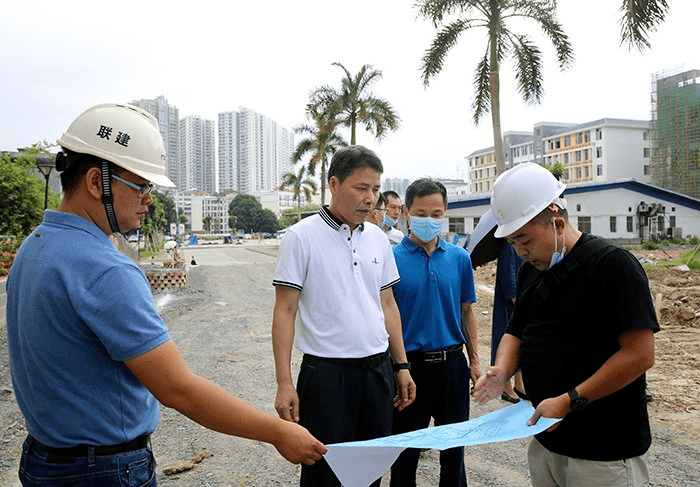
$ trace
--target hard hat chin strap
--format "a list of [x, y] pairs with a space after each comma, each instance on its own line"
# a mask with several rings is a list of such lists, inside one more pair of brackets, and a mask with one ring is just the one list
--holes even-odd
[[111, 173], [110, 164], [107, 160], [102, 160], [101, 165], [102, 193], [102, 202], [105, 208], [107, 217], [112, 233], [120, 233], [120, 231], [116, 219], [113, 203], [113, 195], [111, 189]]

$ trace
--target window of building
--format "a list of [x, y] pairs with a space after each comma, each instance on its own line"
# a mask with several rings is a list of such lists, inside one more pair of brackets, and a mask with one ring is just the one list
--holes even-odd
[[647, 158], [651, 157], [651, 150], [649, 147], [645, 147], [644, 149], [643, 147], [643, 157]]
[[602, 140], [603, 136], [603, 133], [601, 128], [597, 128], [596, 131], [596, 140]]
[[603, 152], [603, 148], [601, 147], [596, 147], [596, 158], [602, 158]]
[[576, 177], [577, 179], [581, 179], [582, 177], [582, 171], [580, 167], [576, 169]]
[[585, 166], [585, 177], [588, 178], [590, 177], [590, 166]]
[[473, 228], [477, 228], [475, 227], [477, 226], [480, 219], [479, 217], [475, 217], [473, 220]]
[[571, 144], [571, 136], [569, 136], [567, 135], [564, 139], [564, 141], [565, 147], [569, 147]]
[[564, 164], [569, 164], [570, 160], [569, 153], [565, 153], [564, 156]]
[[669, 226], [673, 228], [674, 227], [676, 227], [676, 216], [669, 216]]
[[577, 133], [576, 134], [576, 144], [581, 144], [583, 139], [583, 133], [581, 132]]
[[578, 230], [584, 233], [591, 233], [591, 218], [589, 217], [579, 216], [577, 220], [578, 220], [577, 224]]
[[642, 136], [643, 134], [643, 140], [645, 141], [649, 140], [649, 132], [647, 131], [643, 131]]
[[643, 168], [643, 174], [648, 176], [649, 174], [650, 176], [650, 166], [648, 165], [644, 165]]
[[581, 151], [577, 151], [576, 150], [575, 155], [576, 162], [581, 162], [582, 160], [582, 153]]
[[596, 175], [598, 176], [602, 176], [603, 174], [603, 167], [600, 163], [599, 165], [596, 165]]
[[628, 233], [632, 233], [634, 231], [633, 218], [632, 216], [627, 216], [626, 219], [626, 225], [627, 231]]
[[617, 231], [617, 220], [616, 216], [611, 216], [610, 219], [609, 223], [610, 225], [610, 232], [612, 233], [616, 233]]
[[586, 142], [590, 142], [590, 131], [585, 131], [584, 134], [584, 141]]
[[450, 217], [448, 221], [449, 223], [449, 231], [452, 232], [463, 235], [465, 232], [465, 225], [464, 218]]

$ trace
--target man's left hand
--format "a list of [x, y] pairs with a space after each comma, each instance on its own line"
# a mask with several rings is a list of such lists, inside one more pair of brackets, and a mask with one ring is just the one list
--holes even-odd
[[400, 411], [409, 405], [415, 400], [416, 394], [416, 386], [408, 370], [406, 369], [402, 369], [395, 372], [395, 379], [398, 387], [398, 391], [393, 401], [393, 405]]
[[[569, 394], [564, 394], [556, 397], [543, 400], [537, 407], [527, 424], [530, 426], [536, 424], [540, 417], [551, 418], [563, 418], [571, 411]], [[557, 428], [560, 422], [559, 421], [545, 431], [550, 432]]]

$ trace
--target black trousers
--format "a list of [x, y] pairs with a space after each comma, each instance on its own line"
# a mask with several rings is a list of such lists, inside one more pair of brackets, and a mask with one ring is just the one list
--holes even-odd
[[[392, 400], [395, 393], [395, 385], [389, 355], [385, 354], [380, 364], [367, 368], [361, 364], [344, 364], [308, 356], [304, 357], [299, 374], [297, 388], [300, 404], [300, 424], [307, 428], [313, 435], [325, 444], [366, 440], [390, 435], [392, 422]], [[317, 487], [330, 486], [341, 487], [340, 483], [324, 459], [311, 466], [302, 465], [300, 486]], [[379, 487], [380, 479], [371, 485]]]
[[[416, 386], [416, 400], [402, 411], [395, 410], [392, 434], [399, 434], [429, 427], [431, 416], [434, 420], [434, 425], [438, 426], [466, 421], [469, 416], [469, 387], [470, 375], [466, 357], [462, 354], [439, 363], [427, 363], [411, 360], [409, 353], [412, 368], [411, 373]], [[467, 486], [464, 460], [464, 447], [458, 447], [440, 451], [440, 487], [454, 487]], [[391, 469], [391, 487], [415, 487], [417, 466], [421, 449], [407, 448], [401, 453]]]

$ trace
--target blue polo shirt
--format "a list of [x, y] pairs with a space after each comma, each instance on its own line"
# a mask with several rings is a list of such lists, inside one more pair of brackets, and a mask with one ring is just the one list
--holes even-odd
[[476, 297], [472, 267], [468, 252], [439, 238], [435, 249], [429, 257], [421, 246], [417, 245], [407, 236], [393, 250], [401, 281], [392, 287], [401, 316], [405, 348], [407, 352], [441, 350], [467, 342], [461, 328], [461, 304], [465, 302], [476, 302]]
[[141, 355], [170, 339], [167, 327], [156, 311], [148, 281], [138, 266], [119, 253], [106, 234], [91, 222], [77, 215], [48, 210], [43, 222], [22, 244], [7, 280], [7, 321], [10, 364], [17, 402], [26, 420], [30, 434], [42, 443], [59, 448], [81, 444], [108, 445], [123, 443], [153, 432], [159, 420], [159, 405], [155, 398], [122, 361]]

